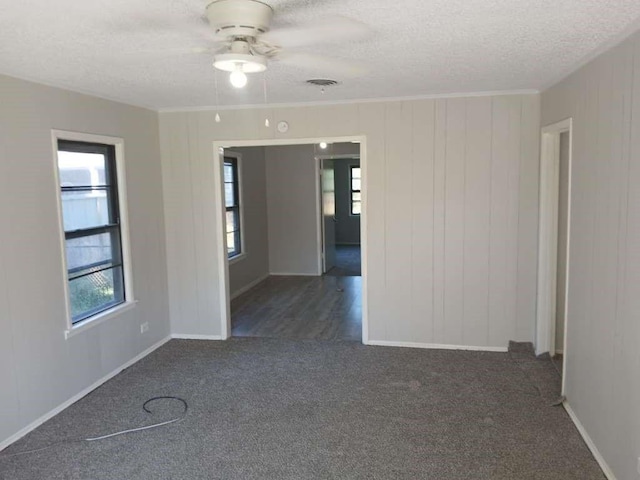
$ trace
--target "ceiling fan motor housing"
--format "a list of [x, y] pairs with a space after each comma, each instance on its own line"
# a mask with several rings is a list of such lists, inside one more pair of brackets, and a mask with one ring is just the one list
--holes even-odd
[[210, 25], [214, 31], [215, 35], [223, 38], [234, 37], [255, 37], [268, 31], [273, 15], [273, 9], [268, 5], [256, 0], [215, 0], [207, 6], [206, 12]]

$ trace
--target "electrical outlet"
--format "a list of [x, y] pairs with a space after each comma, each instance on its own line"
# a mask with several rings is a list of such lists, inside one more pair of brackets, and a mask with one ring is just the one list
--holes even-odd
[[140, 327], [141, 334], [143, 334], [149, 330], [149, 326], [148, 322], [145, 322], [141, 324]]

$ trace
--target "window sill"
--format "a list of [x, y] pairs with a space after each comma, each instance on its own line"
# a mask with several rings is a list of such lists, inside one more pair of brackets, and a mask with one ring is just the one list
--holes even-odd
[[96, 326], [110, 319], [120, 315], [134, 308], [137, 304], [137, 300], [132, 300], [116, 306], [110, 309], [95, 315], [89, 319], [84, 321], [78, 325], [64, 331], [65, 339], [68, 339], [78, 334]]
[[232, 265], [246, 258], [247, 257], [247, 253], [245, 252], [233, 257], [228, 259], [228, 264], [231, 265]]

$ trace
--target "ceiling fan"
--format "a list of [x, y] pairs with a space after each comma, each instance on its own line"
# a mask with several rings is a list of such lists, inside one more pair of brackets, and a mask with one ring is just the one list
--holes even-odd
[[206, 17], [214, 33], [215, 42], [220, 45], [214, 51], [214, 60], [213, 65], [216, 69], [231, 73], [229, 79], [234, 88], [243, 88], [247, 83], [247, 74], [266, 71], [269, 60], [276, 60], [303, 68], [318, 69], [346, 76], [356, 76], [363, 73], [363, 68], [353, 63], [306, 53], [297, 53], [291, 49], [321, 43], [338, 42], [360, 38], [371, 32], [370, 28], [359, 22], [341, 16], [333, 17], [309, 25], [270, 29], [274, 13], [273, 8], [267, 4], [257, 0], [215, 0], [206, 7]]

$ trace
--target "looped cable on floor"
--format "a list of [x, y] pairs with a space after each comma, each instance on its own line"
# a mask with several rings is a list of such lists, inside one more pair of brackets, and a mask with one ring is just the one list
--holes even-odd
[[102, 440], [122, 435], [151, 429], [164, 426], [182, 421], [186, 417], [188, 410], [188, 403], [182, 398], [175, 396], [157, 396], [149, 399], [144, 402], [142, 408], [146, 413], [153, 414], [152, 410], [148, 408], [149, 403], [159, 400], [176, 400], [182, 403], [183, 409], [182, 415], [170, 420], [149, 425], [116, 432], [100, 436], [80, 439], [71, 439], [59, 441], [44, 447], [25, 451], [7, 454], [0, 453], [0, 458], [17, 456], [35, 453], [46, 450], [65, 443], [76, 443], [85, 441], [89, 442]]
[[96, 437], [83, 439], [88, 442], [106, 439], [125, 434], [151, 429], [182, 421], [186, 416], [188, 409], [188, 404], [184, 399], [173, 396], [158, 396], [148, 399], [143, 405], [143, 410], [148, 413], [152, 414], [153, 412], [147, 408], [148, 404], [154, 401], [162, 399], [178, 400], [182, 403], [184, 408], [182, 416], [166, 421], [146, 426], [124, 430]]

